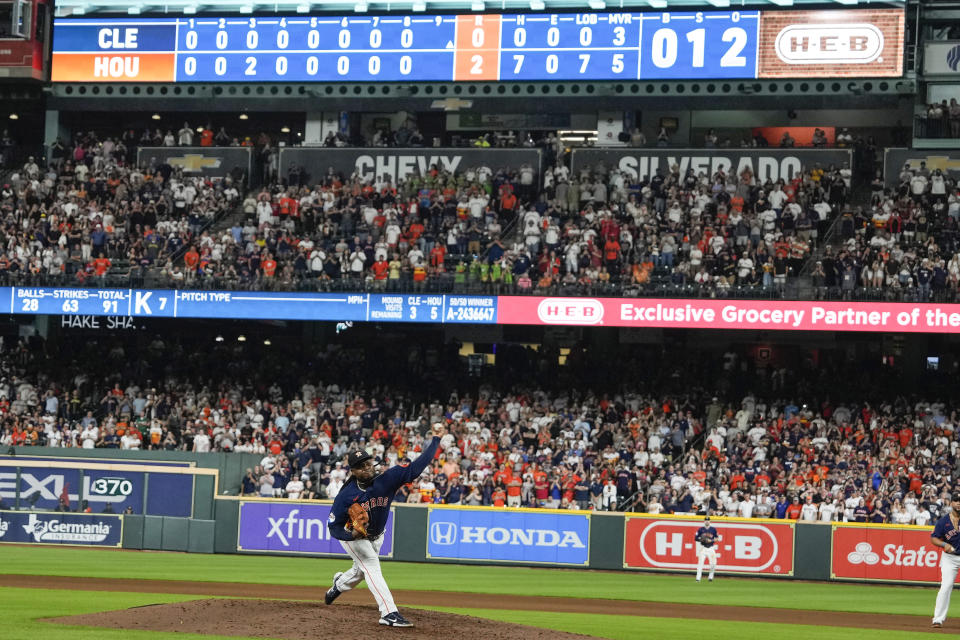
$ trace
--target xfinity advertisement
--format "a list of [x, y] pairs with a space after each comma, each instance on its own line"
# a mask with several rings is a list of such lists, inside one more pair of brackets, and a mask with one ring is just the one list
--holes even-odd
[[[244, 502], [240, 503], [238, 546], [238, 551], [247, 551], [301, 554], [327, 554], [346, 555], [339, 541], [331, 536], [327, 527], [332, 505], [290, 502]], [[391, 557], [393, 552], [394, 512], [391, 510], [384, 533], [385, 537], [380, 555], [384, 557]]]

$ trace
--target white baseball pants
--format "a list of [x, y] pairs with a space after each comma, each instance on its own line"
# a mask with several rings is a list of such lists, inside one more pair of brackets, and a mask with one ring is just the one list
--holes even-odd
[[709, 560], [709, 573], [708, 577], [711, 581], [714, 576], [715, 570], [717, 563], [717, 556], [716, 551], [713, 547], [707, 548], [700, 545], [698, 552], [698, 565], [697, 569], [696, 580], [700, 581], [702, 576], [705, 560]]
[[933, 622], [942, 624], [946, 618], [948, 613], [952, 592], [957, 574], [960, 567], [960, 556], [953, 554], [941, 553], [940, 563], [941, 575], [941, 585], [936, 600], [936, 604]]
[[349, 591], [365, 579], [368, 587], [378, 606], [381, 617], [398, 610], [391, 593], [383, 577], [379, 560], [379, 552], [385, 536], [381, 536], [375, 540], [361, 539], [350, 541], [340, 540], [341, 545], [354, 562], [351, 569], [341, 575], [336, 581], [336, 587], [342, 592]]

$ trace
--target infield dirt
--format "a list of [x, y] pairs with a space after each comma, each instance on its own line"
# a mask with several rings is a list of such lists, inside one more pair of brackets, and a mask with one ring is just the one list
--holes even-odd
[[[377, 613], [366, 588], [345, 593], [333, 606], [321, 604], [327, 585], [319, 583], [315, 588], [291, 585], [61, 577], [0, 574], [0, 586], [28, 588], [187, 594], [255, 599], [239, 601], [202, 599], [197, 601], [56, 619], [59, 623], [123, 628], [274, 637], [295, 640], [322, 637], [315, 629], [337, 629], [336, 636], [343, 639], [366, 638], [376, 629], [395, 633], [402, 631], [377, 625]], [[582, 598], [569, 598], [430, 591], [397, 590], [392, 593], [399, 607], [435, 606], [467, 608], [568, 612], [709, 620], [722, 620], [912, 631], [930, 630], [930, 618], [923, 616], [764, 608], [760, 606], [725, 606]], [[585, 637], [546, 630], [543, 636], [531, 635], [529, 627], [523, 627], [523, 636], [518, 636], [517, 626], [488, 620], [427, 611], [409, 611], [407, 617], [417, 624], [417, 638], [489, 637], [580, 638]], [[304, 625], [314, 624], [314, 632], [297, 635], [292, 619], [300, 619]], [[948, 621], [945, 627], [934, 632], [960, 634], [960, 622]], [[722, 579], [711, 583], [691, 584], [691, 589], [723, 589]], [[228, 626], [255, 610], [259, 612], [256, 617], [238, 627]], [[153, 617], [165, 621], [163, 627], [145, 626]], [[468, 625], [478, 625], [476, 634], [466, 634]], [[191, 619], [198, 626], [186, 628], [180, 623]], [[186, 618], [176, 612], [180, 606], [187, 612]], [[257, 625], [271, 624], [269, 628], [252, 628]], [[350, 628], [357, 628], [357, 635], [350, 635]]]

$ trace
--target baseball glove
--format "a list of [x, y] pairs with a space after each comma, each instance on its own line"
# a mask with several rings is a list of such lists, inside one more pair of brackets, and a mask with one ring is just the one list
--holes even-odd
[[348, 511], [349, 521], [346, 528], [356, 531], [362, 536], [367, 536], [367, 528], [369, 521], [369, 513], [358, 503], [354, 503], [349, 506]]

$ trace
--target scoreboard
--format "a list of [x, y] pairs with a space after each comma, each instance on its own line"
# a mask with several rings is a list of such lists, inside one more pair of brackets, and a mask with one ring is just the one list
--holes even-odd
[[[800, 25], [792, 18], [774, 35], [761, 27], [767, 12], [735, 10], [688, 12], [362, 16], [310, 16], [89, 19], [63, 18], [55, 20], [52, 65], [53, 82], [352, 82], [497, 81], [584, 81], [718, 79], [747, 79], [782, 76], [784, 66], [795, 75], [830, 75], [830, 66], [854, 68], [848, 75], [902, 75], [903, 10], [809, 12], [813, 22], [802, 12], [782, 12], [778, 15], [801, 14]], [[861, 14], [885, 14], [894, 19], [882, 24]], [[887, 65], [879, 70], [872, 68], [887, 55]], [[772, 55], [779, 59], [764, 65], [763, 55]], [[828, 15], [829, 23], [814, 21]]]

